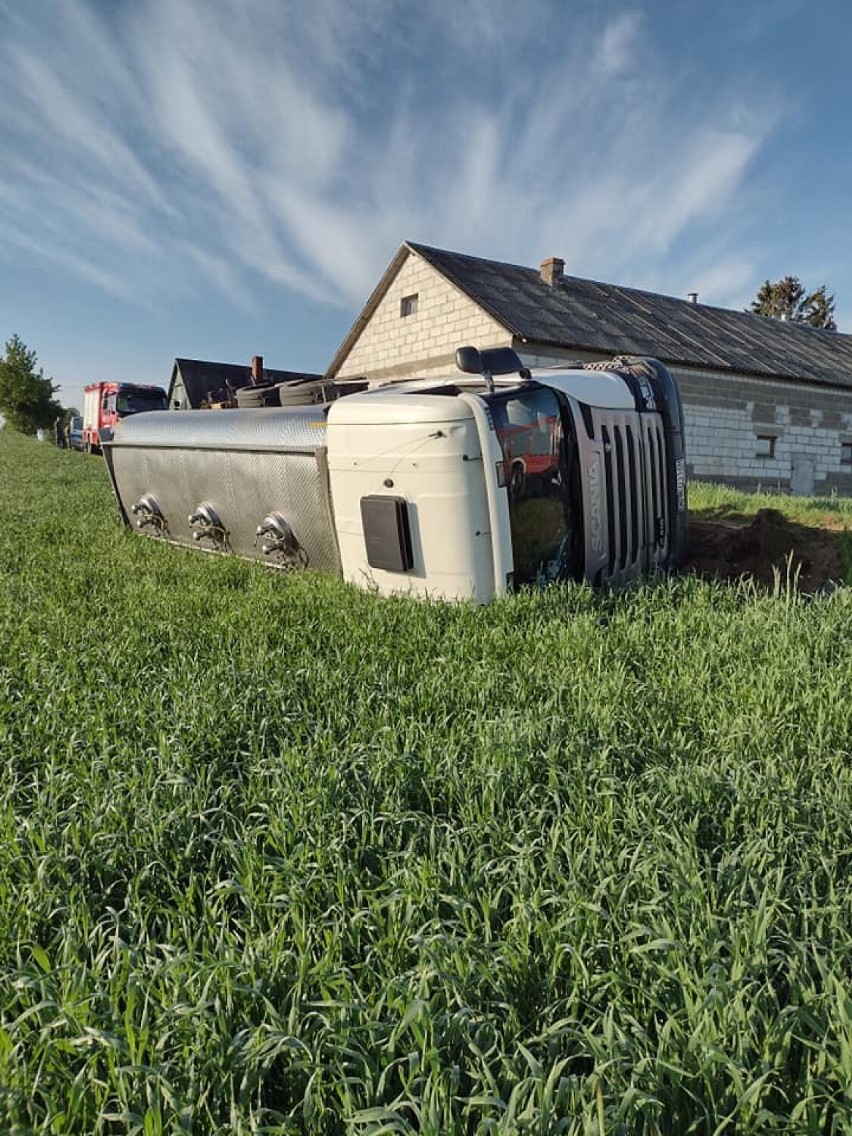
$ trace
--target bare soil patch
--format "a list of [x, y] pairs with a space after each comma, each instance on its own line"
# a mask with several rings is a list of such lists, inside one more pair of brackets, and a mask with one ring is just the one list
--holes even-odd
[[773, 508], [762, 508], [753, 518], [743, 517], [709, 518], [705, 516], [690, 518], [690, 552], [685, 568], [707, 578], [716, 577], [731, 582], [749, 578], [759, 585], [773, 586], [777, 571], [786, 582], [789, 564], [790, 577], [801, 592], [814, 593], [843, 580], [838, 531], [829, 527], [812, 527], [793, 522]]

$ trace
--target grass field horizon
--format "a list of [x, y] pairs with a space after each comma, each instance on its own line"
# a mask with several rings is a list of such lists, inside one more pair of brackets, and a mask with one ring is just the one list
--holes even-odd
[[277, 575], [255, 565], [140, 540], [121, 529], [102, 462], [0, 430], [0, 1132], [29, 1133], [540, 1133], [595, 1134], [852, 1133], [852, 588], [809, 599], [780, 577], [774, 594], [686, 577], [644, 583], [611, 596], [578, 585], [519, 594], [485, 607], [378, 598], [326, 575]]

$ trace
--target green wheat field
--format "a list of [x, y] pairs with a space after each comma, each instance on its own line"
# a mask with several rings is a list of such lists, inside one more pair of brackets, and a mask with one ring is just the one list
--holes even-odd
[[773, 594], [682, 577], [603, 596], [579, 585], [516, 595], [486, 608], [378, 598], [327, 576], [274, 574], [261, 567], [141, 540], [121, 529], [102, 461], [3, 432], [0, 445], [0, 1133], [98, 1134], [653, 1134], [852, 1133], [852, 587], [809, 600], [779, 576]]

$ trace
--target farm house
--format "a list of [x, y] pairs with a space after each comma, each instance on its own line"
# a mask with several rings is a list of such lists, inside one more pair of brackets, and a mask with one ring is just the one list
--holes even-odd
[[760, 488], [803, 495], [852, 494], [852, 336], [698, 303], [698, 296], [680, 299], [565, 275], [563, 260], [551, 256], [537, 269], [483, 259], [408, 242], [400, 247], [328, 368], [325, 379], [362, 378], [381, 383], [403, 374], [428, 375], [452, 369], [455, 347], [464, 342], [482, 347], [512, 346], [529, 366], [575, 359], [587, 362], [621, 353], [656, 356], [676, 375], [685, 401], [688, 475], [697, 480], [721, 481], [748, 490]]

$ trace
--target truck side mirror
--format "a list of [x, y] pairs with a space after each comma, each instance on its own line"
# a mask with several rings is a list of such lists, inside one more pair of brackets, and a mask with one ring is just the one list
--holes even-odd
[[483, 366], [481, 354], [478, 349], [472, 346], [463, 346], [456, 349], [455, 355], [456, 365], [458, 369], [464, 373], [480, 375], [483, 373]]

